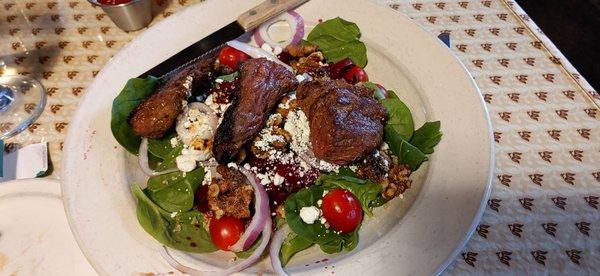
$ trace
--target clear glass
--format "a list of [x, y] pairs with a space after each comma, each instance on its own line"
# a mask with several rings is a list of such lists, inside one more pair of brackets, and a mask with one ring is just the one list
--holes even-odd
[[42, 84], [37, 80], [30, 77], [17, 75], [11, 76], [0, 76], [0, 139], [7, 139], [21, 132], [26, 129], [40, 116], [44, 109], [46, 102], [46, 91]]

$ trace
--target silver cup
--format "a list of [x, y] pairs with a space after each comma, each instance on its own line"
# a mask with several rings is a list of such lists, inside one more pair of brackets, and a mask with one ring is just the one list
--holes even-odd
[[106, 5], [98, 3], [97, 0], [88, 0], [92, 5], [101, 7], [104, 11], [118, 27], [125, 31], [133, 31], [141, 29], [149, 25], [152, 20], [152, 0], [132, 0], [127, 3], [116, 5]]

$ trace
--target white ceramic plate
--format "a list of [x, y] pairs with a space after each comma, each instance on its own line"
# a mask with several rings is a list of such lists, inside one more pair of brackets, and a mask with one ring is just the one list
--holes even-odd
[[[418, 127], [425, 121], [441, 120], [444, 137], [429, 162], [413, 175], [414, 185], [405, 195], [404, 199], [395, 199], [385, 207], [377, 209], [374, 217], [366, 219], [361, 229], [359, 248], [349, 254], [327, 256], [314, 249], [296, 255], [286, 269], [293, 274], [363, 274], [386, 275], [438, 273], [446, 267], [468, 240], [481, 216], [489, 193], [493, 158], [490, 122], [481, 97], [471, 77], [455, 56], [436, 38], [400, 14], [367, 1], [351, 0], [312, 0], [297, 10], [309, 23], [338, 16], [357, 23], [368, 48], [369, 64], [366, 69], [372, 79], [396, 91], [412, 110]], [[223, 0], [206, 2], [173, 15], [141, 34], [113, 58], [90, 85], [70, 125], [63, 164], [63, 184], [64, 201], [72, 229], [84, 253], [99, 273], [124, 275], [139, 272], [161, 273], [174, 270], [159, 256], [160, 244], [152, 239], [137, 223], [134, 201], [129, 188], [138, 178], [133, 158], [124, 151], [113, 138], [109, 127], [111, 103], [127, 80], [140, 74], [180, 50], [224, 25], [260, 1]], [[176, 254], [182, 262], [208, 270], [228, 266], [226, 253], [199, 255]], [[252, 268], [250, 272], [268, 272], [271, 265], [264, 261]]]
[[58, 181], [43, 179], [27, 179], [0, 183], [0, 275], [96, 275], [77, 245], [69, 228], [61, 200], [60, 185]]

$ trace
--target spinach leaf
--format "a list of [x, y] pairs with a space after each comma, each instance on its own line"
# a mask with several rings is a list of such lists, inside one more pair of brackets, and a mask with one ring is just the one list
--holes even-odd
[[154, 203], [138, 185], [133, 185], [132, 190], [133, 195], [138, 199], [137, 212], [138, 221], [144, 230], [162, 244], [179, 250], [198, 253], [211, 252], [218, 250], [212, 242], [209, 234], [204, 227], [204, 216], [199, 212], [195, 210], [190, 212], [180, 213], [173, 217], [166, 211]]
[[318, 221], [312, 224], [306, 224], [300, 217], [299, 212], [302, 207], [317, 206], [317, 201], [322, 198], [323, 191], [323, 187], [319, 185], [314, 185], [310, 187], [303, 189], [292, 195], [286, 200], [284, 207], [287, 221], [292, 231], [298, 235], [319, 245], [324, 252], [329, 254], [339, 252], [345, 249], [350, 250], [356, 241], [355, 234], [351, 233], [344, 234], [342, 233], [337, 233], [332, 229], [328, 229]]
[[176, 147], [171, 149], [171, 151], [165, 156], [163, 161], [157, 166], [157, 171], [162, 171], [176, 167], [176, 157], [180, 155], [181, 155], [181, 151], [183, 150], [183, 144], [180, 144]]
[[[223, 75], [216, 78], [216, 79], [220, 79], [226, 82], [231, 82], [235, 80], [238, 76], [239, 74], [236, 70], [236, 72], [227, 75]], [[216, 82], [217, 84], [219, 83], [217, 82]]]
[[371, 208], [370, 206], [371, 202], [375, 200], [382, 190], [382, 186], [380, 184], [372, 182], [368, 180], [364, 180], [350, 176], [322, 174], [316, 181], [316, 185], [322, 185], [325, 190], [328, 190], [338, 188], [342, 188], [350, 191], [355, 195], [361, 204], [363, 210], [367, 215], [372, 216]]
[[363, 68], [367, 65], [366, 45], [360, 41], [361, 34], [360, 30], [356, 24], [337, 17], [318, 24], [309, 34], [306, 41], [311, 44], [317, 45], [319, 49], [324, 55], [329, 62], [337, 62], [345, 58], [349, 58], [357, 65]]
[[410, 139], [410, 143], [426, 154], [430, 154], [434, 152], [434, 147], [440, 142], [442, 135], [440, 131], [440, 121], [436, 121], [434, 122], [427, 122], [420, 128], [415, 131], [412, 138]]
[[188, 211], [193, 207], [195, 192], [198, 187], [201, 183], [204, 177], [204, 169], [201, 167], [187, 173], [179, 171], [152, 177], [148, 181], [146, 190], [149, 198], [157, 205], [169, 212], [183, 212]]
[[170, 134], [171, 135], [167, 135], [163, 138], [159, 140], [157, 139], [148, 139], [148, 151], [153, 155], [162, 159], [166, 159], [169, 154], [173, 149], [170, 140], [177, 135], [174, 133]]
[[387, 109], [388, 119], [387, 123], [385, 127], [384, 131], [386, 135], [400, 135], [400, 138], [407, 141], [412, 137], [414, 130], [414, 124], [413, 120], [412, 115], [409, 108], [397, 97], [393, 91], [388, 91], [388, 98], [381, 100], [380, 103]]
[[284, 266], [288, 263], [292, 256], [299, 252], [308, 248], [314, 244], [311, 240], [298, 235], [294, 232], [290, 232], [283, 242], [280, 251], [280, 259], [283, 266]]
[[382, 206], [390, 200], [385, 199], [381, 194], [377, 196], [377, 198], [370, 203], [370, 207], [374, 207], [373, 208]]
[[133, 154], [137, 154], [141, 142], [141, 138], [134, 134], [133, 130], [128, 121], [131, 112], [145, 99], [153, 92], [154, 88], [158, 81], [158, 79], [150, 76], [145, 79], [135, 78], [129, 80], [121, 92], [113, 101], [111, 113], [111, 130], [116, 140], [128, 151]]
[[426, 161], [426, 155], [418, 149], [402, 138], [400, 134], [396, 133], [394, 129], [389, 129], [388, 131], [387, 126], [384, 133], [385, 139], [389, 146], [391, 152], [398, 157], [401, 164], [406, 164], [410, 166], [412, 171], [414, 171], [418, 169], [422, 162]]

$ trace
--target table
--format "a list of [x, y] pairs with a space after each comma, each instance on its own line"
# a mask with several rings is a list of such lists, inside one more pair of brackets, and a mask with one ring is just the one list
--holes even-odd
[[[492, 193], [483, 218], [471, 240], [446, 273], [453, 274], [509, 273], [514, 274], [556, 274], [560, 273], [597, 274], [600, 270], [600, 135], [599, 109], [600, 96], [578, 73], [514, 0], [481, 1], [379, 0], [377, 2], [410, 17], [434, 34], [449, 33], [452, 40], [452, 50], [468, 69], [481, 89], [492, 119], [496, 152], [496, 165]], [[53, 177], [59, 178], [61, 153], [70, 118], [87, 86], [112, 55], [140, 32], [127, 33], [116, 28], [104, 13], [83, 0], [0, 0], [0, 74], [23, 74], [40, 79], [47, 88], [48, 102], [43, 115], [25, 132], [8, 140], [5, 151], [25, 144], [43, 141], [48, 142], [54, 169]], [[192, 0], [157, 0], [154, 7], [157, 15], [154, 24], [186, 6], [204, 1]]]

